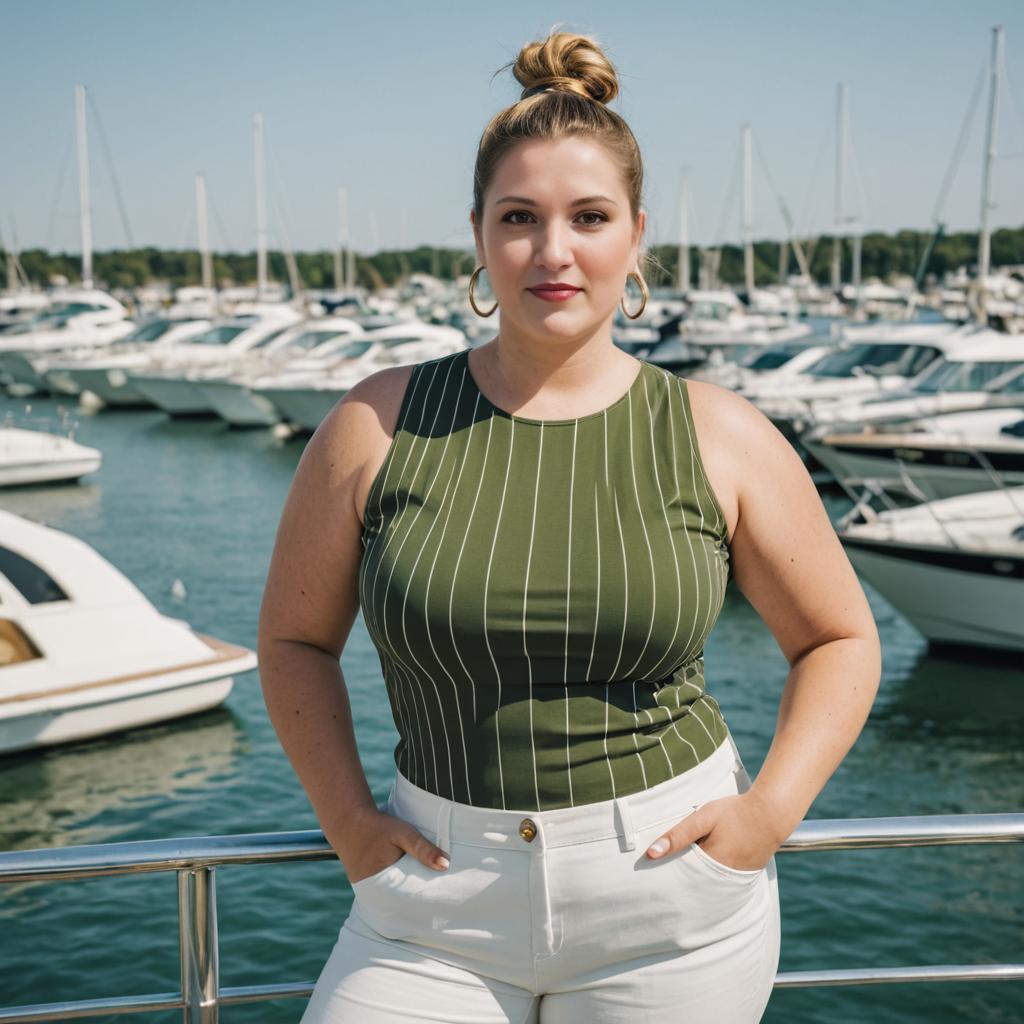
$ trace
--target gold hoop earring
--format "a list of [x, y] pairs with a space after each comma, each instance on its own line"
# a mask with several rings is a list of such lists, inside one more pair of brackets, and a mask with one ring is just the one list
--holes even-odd
[[474, 311], [478, 316], [486, 318], [493, 314], [499, 305], [496, 299], [493, 307], [487, 312], [482, 311], [476, 304], [474, 294], [475, 285], [480, 273], [486, 268], [482, 265], [476, 268], [471, 276], [469, 284], [469, 302]]
[[625, 294], [620, 301], [620, 307], [624, 315], [628, 318], [632, 320], [638, 319], [642, 314], [649, 298], [649, 290], [642, 276], [637, 271], [630, 271], [627, 277], [627, 281], [631, 277], [636, 279], [640, 288], [642, 295], [642, 301], [639, 309], [634, 313], [629, 313], [625, 306]]

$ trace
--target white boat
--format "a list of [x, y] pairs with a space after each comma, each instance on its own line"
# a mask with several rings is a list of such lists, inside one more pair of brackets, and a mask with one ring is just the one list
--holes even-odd
[[759, 383], [748, 388], [745, 395], [788, 436], [794, 438], [817, 424], [819, 418], [838, 402], [855, 398], [864, 399], [907, 388], [909, 383], [953, 347], [955, 331], [916, 340], [910, 332], [899, 340], [843, 342], [793, 378], [777, 382]]
[[136, 328], [126, 309], [114, 296], [95, 289], [66, 290], [53, 296], [50, 307], [28, 321], [8, 327], [0, 333], [0, 375], [5, 376], [8, 387], [23, 395], [49, 388], [33, 367], [29, 357], [44, 354], [50, 356], [62, 351], [105, 346], [130, 334]]
[[259, 349], [228, 373], [213, 367], [208, 374], [193, 376], [193, 384], [205, 398], [214, 413], [234, 427], [272, 426], [280, 421], [280, 411], [269, 401], [251, 389], [264, 379], [286, 373], [314, 374], [326, 372], [345, 359], [365, 351], [371, 344], [362, 340], [367, 333], [359, 323], [348, 317], [332, 316], [306, 321], [284, 333], [265, 350]]
[[1024, 485], [1024, 373], [1012, 381], [1018, 388], [1017, 405], [943, 414], [884, 429], [828, 434], [811, 440], [804, 434], [801, 441], [812, 455], [844, 485], [865, 480], [885, 480], [887, 487], [923, 498], [945, 498], [1005, 486]]
[[176, 351], [161, 358], [157, 364], [126, 371], [128, 382], [159, 408], [173, 416], [212, 415], [214, 410], [193, 382], [212, 372], [223, 373], [239, 365], [246, 354], [267, 346], [303, 318], [295, 309], [281, 305], [270, 305], [253, 312], [237, 314], [212, 326]]
[[[949, 344], [942, 357], [934, 361], [905, 387], [876, 394], [862, 395], [818, 408], [815, 413], [815, 425], [809, 432], [810, 439], [827, 431], [847, 433], [873, 424], [890, 425], [935, 415], [988, 407], [992, 404], [993, 386], [1012, 372], [1024, 370], [1024, 340], [989, 329], [971, 327], [948, 335]], [[800, 439], [806, 446], [809, 434], [803, 434]]]
[[767, 292], [755, 290], [753, 306], [749, 310], [734, 292], [723, 290], [693, 290], [687, 294], [688, 306], [687, 316], [679, 323], [679, 336], [682, 340], [708, 348], [748, 344], [778, 344], [809, 336], [814, 331], [810, 324], [796, 319], [793, 315], [777, 311], [778, 303], [776, 297]]
[[736, 348], [732, 353], [735, 361], [726, 358], [722, 350], [714, 352], [704, 364], [687, 374], [695, 379], [714, 383], [744, 394], [755, 389], [777, 387], [787, 380], [794, 380], [809, 367], [835, 348], [835, 343], [813, 344], [813, 338], [770, 346], [756, 345]]
[[877, 511], [862, 501], [837, 526], [837, 532], [854, 567], [932, 643], [1024, 651], [1024, 486], [936, 500], [911, 507]]
[[467, 338], [460, 330], [446, 326], [421, 323], [407, 323], [367, 333], [360, 341], [373, 343], [365, 352], [344, 360], [334, 373], [292, 373], [254, 384], [251, 389], [272, 403], [279, 411], [282, 419], [303, 431], [313, 432], [333, 406], [357, 381], [386, 366], [411, 364], [467, 348]]
[[99, 470], [103, 455], [99, 450], [80, 444], [68, 437], [33, 429], [26, 429], [6, 423], [0, 426], [0, 487], [70, 481]]
[[254, 669], [257, 657], [251, 650], [194, 632], [186, 622], [161, 614], [132, 583], [88, 544], [68, 534], [5, 511], [0, 512], [0, 753], [20, 751], [108, 734], [201, 711], [221, 704], [230, 692], [236, 674]]
[[212, 323], [207, 319], [173, 319], [159, 317], [142, 324], [120, 341], [94, 351], [69, 353], [54, 358], [34, 357], [33, 364], [51, 390], [60, 394], [77, 395], [87, 391], [108, 406], [128, 406], [151, 405], [148, 399], [128, 381], [127, 371], [142, 368], [169, 355], [172, 347], [190, 342], [209, 329]]

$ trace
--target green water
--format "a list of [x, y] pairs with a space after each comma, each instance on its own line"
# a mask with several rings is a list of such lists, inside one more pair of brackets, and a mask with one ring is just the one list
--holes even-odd
[[[104, 451], [104, 466], [86, 484], [0, 492], [0, 507], [40, 519], [85, 539], [130, 577], [160, 609], [225, 640], [254, 647], [259, 600], [281, 506], [303, 443], [277, 440], [269, 431], [235, 432], [213, 421], [173, 422], [153, 411], [78, 415], [77, 438]], [[0, 849], [27, 849], [140, 839], [316, 828], [317, 823], [266, 716], [255, 672], [240, 677], [222, 709], [110, 738], [0, 759]], [[1000, 844], [937, 848], [791, 853], [777, 855], [783, 922], [781, 970], [1024, 961], [1024, 892], [1020, 846]], [[884, 644], [884, 679], [861, 738], [814, 803], [808, 818], [1018, 811], [1024, 806], [1024, 680], [1019, 665], [981, 657], [960, 661], [931, 657], [913, 629], [868, 587]], [[169, 991], [178, 989], [175, 876], [163, 875], [0, 886], [0, 1005]], [[276, 866], [222, 868], [217, 873], [222, 984], [230, 986], [315, 979], [350, 905], [351, 893], [339, 861], [325, 860]], [[763, 1020], [780, 1024], [879, 1022], [1007, 1022], [1024, 1020], [1024, 987], [1017, 983], [845, 987], [775, 991]], [[771, 741], [786, 665], [768, 630], [738, 592], [731, 592], [707, 648], [707, 686], [722, 708], [753, 776]], [[379, 800], [390, 785], [395, 735], [374, 650], [360, 618], [341, 661], [352, 697], [362, 760]], [[224, 1021], [286, 1023], [300, 1018], [303, 999], [225, 1008]], [[136, 1014], [131, 1020], [178, 1022], [178, 1013]], [[36, 399], [32, 414], [54, 416], [59, 403]], [[25, 403], [0, 398], [0, 415]], [[175, 579], [185, 583], [185, 598], [171, 596]], [[829, 512], [840, 513], [845, 503], [829, 497]]]

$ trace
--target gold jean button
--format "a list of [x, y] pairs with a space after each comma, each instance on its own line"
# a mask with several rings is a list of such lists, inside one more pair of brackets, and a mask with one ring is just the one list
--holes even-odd
[[529, 842], [533, 840], [537, 831], [535, 823], [530, 818], [524, 818], [520, 824], [519, 829], [519, 833], [525, 840]]

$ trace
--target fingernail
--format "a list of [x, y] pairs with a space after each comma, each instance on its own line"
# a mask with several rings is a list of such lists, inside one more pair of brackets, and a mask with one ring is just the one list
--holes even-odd
[[437, 858], [436, 862], [439, 867], [443, 869], [447, 869], [451, 863], [447, 857], [442, 856]]
[[669, 845], [668, 840], [661, 838], [651, 845], [649, 849], [650, 852], [660, 855], [666, 851]]

